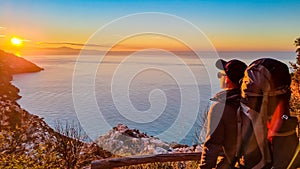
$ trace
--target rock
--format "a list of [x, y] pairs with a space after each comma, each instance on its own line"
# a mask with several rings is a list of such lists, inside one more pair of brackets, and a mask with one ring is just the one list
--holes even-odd
[[102, 136], [101, 136], [95, 141], [100, 147], [117, 155], [135, 155], [156, 154], [167, 153], [171, 151], [172, 151], [172, 149], [168, 143], [162, 141], [157, 138], [151, 137], [144, 133], [143, 133], [136, 129], [132, 129], [128, 128], [128, 126], [121, 124], [119, 124], [111, 130], [106, 134]]
[[95, 142], [101, 147], [106, 150], [113, 153], [113, 154], [122, 156], [137, 155], [163, 154], [168, 153], [181, 153], [202, 152], [202, 146], [198, 145], [189, 146], [180, 144], [173, 142], [169, 144], [163, 141], [158, 138], [148, 136], [147, 134], [143, 133], [136, 129], [130, 129], [127, 125], [119, 124], [111, 130], [106, 134], [97, 138]]
[[173, 152], [176, 153], [185, 153], [198, 152], [202, 152], [202, 145], [195, 145], [191, 146], [179, 144], [175, 142], [173, 142], [170, 144], [173, 149]]

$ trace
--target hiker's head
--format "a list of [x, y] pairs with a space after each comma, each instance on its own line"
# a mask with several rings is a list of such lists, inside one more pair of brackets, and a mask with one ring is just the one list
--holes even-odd
[[252, 62], [246, 70], [245, 73], [242, 84], [241, 89], [242, 102], [252, 109], [259, 112], [261, 108], [260, 109], [264, 97], [268, 99], [268, 103], [264, 103], [268, 108], [267, 115], [272, 115], [275, 109], [279, 102], [283, 102], [286, 107], [285, 109], [289, 109], [289, 102], [291, 93], [290, 89], [291, 79], [288, 66], [286, 64], [274, 59], [270, 58], [262, 58]]
[[250, 65], [246, 70], [241, 89], [242, 89], [242, 97], [245, 98], [251, 96], [261, 96], [266, 95], [271, 96], [275, 96], [283, 94], [289, 94], [289, 89], [291, 82], [291, 78], [288, 67], [286, 64], [274, 59], [270, 58], [263, 58], [254, 61]]
[[220, 87], [224, 89], [227, 88], [239, 88], [241, 84], [240, 82], [244, 75], [244, 71], [246, 70], [247, 66], [245, 63], [239, 60], [234, 59], [229, 61], [226, 61], [222, 59], [219, 59], [218, 61], [217, 59], [216, 66], [219, 70], [220, 68], [220, 72], [218, 72], [218, 78], [220, 78]]

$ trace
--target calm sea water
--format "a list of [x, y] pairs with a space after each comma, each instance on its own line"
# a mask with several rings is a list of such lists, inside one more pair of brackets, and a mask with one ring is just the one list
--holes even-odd
[[[188, 54], [178, 57], [163, 53], [157, 54], [142, 54], [129, 56], [114, 55], [99, 61], [99, 56], [93, 55], [82, 56], [78, 61], [78, 56], [64, 55], [25, 56], [25, 58], [44, 68], [43, 72], [15, 75], [13, 82], [20, 90], [21, 99], [17, 101], [24, 109], [43, 118], [50, 126], [55, 127], [57, 120], [73, 122], [79, 121], [90, 137], [94, 139], [103, 134], [119, 123], [127, 125], [131, 128], [136, 128], [150, 135], [159, 137], [168, 142], [177, 141], [191, 145], [194, 141], [195, 133], [200, 133], [201, 128], [210, 97], [219, 90], [218, 80], [216, 76], [217, 70], [214, 66], [216, 58], [207, 53], [202, 54], [201, 59], [193, 57]], [[270, 57], [278, 59], [287, 64], [291, 61], [295, 61], [295, 53], [291, 52], [224, 52], [218, 54], [222, 58], [227, 59], [237, 58], [243, 60], [248, 64], [258, 58], [265, 57]]]

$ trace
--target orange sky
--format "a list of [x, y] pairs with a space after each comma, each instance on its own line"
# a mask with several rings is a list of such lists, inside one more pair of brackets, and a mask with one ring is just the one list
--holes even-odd
[[[214, 47], [219, 51], [295, 51], [293, 44], [294, 39], [300, 36], [299, 28], [300, 24], [298, 16], [300, 16], [300, 2], [292, 0], [288, 1], [281, 1], [277, 0], [271, 1], [221, 1], [178, 1], [174, 2], [168, 1], [161, 2], [145, 1], [136, 2], [128, 1], [103, 1], [99, 2], [91, 1], [78, 1], [71, 3], [60, 1], [25, 1], [10, 0], [10, 1], [0, 1], [0, 49], [14, 52], [37, 51], [41, 48], [60, 47], [65, 46], [80, 49], [98, 29], [102, 27], [118, 18], [135, 13], [148, 12], [160, 12], [169, 14], [180, 17], [194, 25], [206, 35]], [[129, 50], [150, 48], [154, 48], [172, 50], [185, 50], [184, 44], [170, 37], [154, 36], [146, 36], [133, 37], [127, 38], [114, 47], [115, 50]], [[194, 35], [189, 32], [176, 27], [168, 27], [164, 28], [164, 23], [155, 23], [161, 24], [163, 28], [172, 31], [182, 32], [186, 39], [196, 42]], [[12, 46], [10, 40], [12, 36], [17, 36], [24, 40], [23, 46]], [[106, 46], [113, 45], [104, 40], [91, 45], [91, 49], [102, 50], [101, 46]], [[136, 28], [135, 24], [148, 24], [146, 20], [141, 20], [129, 27], [119, 28], [125, 31], [129, 31]], [[207, 50], [207, 48], [198, 44], [192, 44], [198, 50]], [[108, 36], [119, 36], [107, 31]]]
[[[243, 36], [235, 37], [228, 35], [215, 35], [211, 37], [208, 37], [211, 42], [215, 48], [219, 51], [293, 51], [296, 49], [293, 45], [293, 39], [281, 38], [280, 36], [276, 37], [261, 38], [253, 36]], [[112, 50], [123, 51], [128, 51], [144, 49], [151, 48], [161, 49], [175, 51], [183, 51], [188, 49], [183, 43], [178, 40], [169, 37], [163, 36], [154, 36], [145, 35], [141, 36], [134, 36], [126, 39], [118, 43]], [[72, 44], [72, 43], [61, 40], [61, 42], [57, 43], [54, 40], [53, 44], [49, 43], [43, 43], [34, 40], [38, 37], [32, 35], [32, 37], [27, 38], [33, 40], [28, 40], [20, 36], [19, 37], [24, 40], [22, 46], [16, 46], [12, 44], [10, 40], [12, 36], [9, 37], [1, 38], [2, 42], [1, 49], [12, 52], [25, 53], [29, 51], [34, 51], [38, 53], [39, 48], [55, 48], [64, 46], [77, 49], [81, 49], [84, 43], [84, 38], [74, 37], [74, 41], [78, 41], [79, 43]], [[101, 47], [91, 47], [86, 49], [92, 49], [101, 50]], [[203, 48], [202, 51], [207, 49]]]

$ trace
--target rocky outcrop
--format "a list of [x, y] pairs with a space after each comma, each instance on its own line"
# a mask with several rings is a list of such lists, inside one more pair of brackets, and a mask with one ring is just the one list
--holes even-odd
[[38, 72], [44, 69], [40, 67], [33, 63], [28, 61], [21, 57], [18, 57], [10, 53], [5, 52], [2, 50], [0, 50], [0, 58], [2, 66], [4, 66], [6, 71], [9, 71], [10, 74], [27, 73], [34, 72]]
[[170, 144], [161, 140], [158, 138], [150, 136], [142, 132], [137, 129], [130, 129], [127, 125], [119, 124], [111, 130], [106, 134], [100, 137], [95, 141], [98, 145], [104, 149], [113, 153], [116, 155], [124, 156], [133, 155], [146, 155], [155, 154], [178, 153], [184, 153], [197, 152], [201, 152], [202, 148], [200, 145], [189, 146], [176, 143], [172, 143]]
[[[20, 105], [15, 101], [21, 97], [18, 95], [19, 89], [11, 84], [12, 75], [18, 73], [24, 73], [41, 71], [43, 69], [22, 58], [0, 51], [0, 162], [0, 168], [13, 168], [19, 166], [22, 168], [80, 168], [83, 166], [89, 165], [91, 161], [111, 156], [112, 154], [104, 150], [94, 143], [85, 143], [75, 137], [68, 137], [60, 133], [55, 131], [47, 125], [43, 119], [24, 110], [20, 106]], [[72, 127], [70, 130], [74, 130]]]
[[160, 140], [160, 139], [153, 137], [147, 135], [147, 134], [143, 133], [136, 129], [131, 129], [126, 126], [122, 124], [119, 124], [111, 130], [106, 134], [102, 136], [101, 136], [95, 141], [100, 147], [117, 155], [125, 156], [132, 155], [158, 154], [166, 153], [171, 152], [173, 151], [169, 144]]

